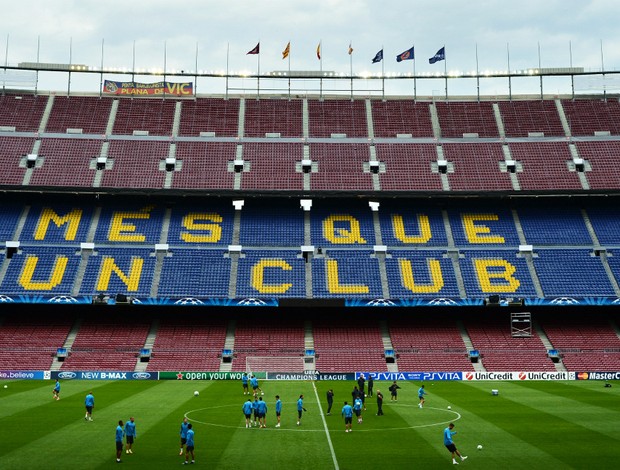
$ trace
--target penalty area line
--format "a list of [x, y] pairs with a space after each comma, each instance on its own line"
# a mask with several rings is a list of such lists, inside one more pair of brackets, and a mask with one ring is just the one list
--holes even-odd
[[321, 402], [319, 398], [315, 382], [313, 380], [312, 384], [314, 392], [316, 398], [324, 428], [327, 439], [335, 470], [339, 470], [339, 465], [335, 453], [325, 418], [322, 407]]

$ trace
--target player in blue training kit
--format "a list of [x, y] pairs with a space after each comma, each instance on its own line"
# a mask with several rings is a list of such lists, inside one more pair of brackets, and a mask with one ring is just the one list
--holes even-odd
[[130, 417], [129, 421], [126, 422], [124, 430], [126, 438], [126, 453], [131, 454], [133, 453], [132, 450], [133, 443], [137, 436], [135, 422], [133, 417]]
[[60, 386], [60, 384], [58, 380], [57, 379], [53, 390], [53, 398], [57, 400], [59, 400]]
[[279, 395], [276, 395], [275, 398], [276, 398], [275, 411], [277, 419], [277, 424], [274, 426], [278, 428], [280, 427], [282, 404]]
[[456, 456], [459, 456], [463, 462], [468, 456], [462, 456], [457, 449], [451, 437], [458, 432], [454, 431], [453, 432], [454, 424], [450, 423], [448, 427], [444, 429], [443, 436], [444, 440], [444, 444], [448, 450], [452, 453], [452, 462], [454, 465], [458, 465], [458, 462], [456, 460]]
[[259, 425], [260, 428], [266, 428], [266, 420], [267, 404], [263, 401], [262, 397], [259, 397], [258, 405], [257, 406]]
[[248, 378], [247, 373], [244, 372], [242, 375], [241, 379], [242, 381], [243, 391], [244, 395], [245, 395], [249, 394], [248, 383]]
[[341, 413], [344, 418], [345, 422], [345, 432], [349, 432], [353, 430], [351, 429], [352, 425], [353, 409], [345, 400]]
[[188, 426], [189, 426], [188, 419], [187, 417], [184, 417], [180, 428], [180, 451], [179, 455], [183, 455], [184, 451], [184, 446], [186, 445]]
[[250, 428], [251, 426], [251, 419], [253, 410], [253, 406], [251, 401], [249, 397], [246, 402], [242, 405], [242, 411], [245, 417], [246, 421], [246, 428]]
[[257, 426], [258, 418], [258, 399], [256, 395], [254, 398], [254, 403], [253, 401], [252, 405], [254, 420], [254, 424], [255, 428]]
[[250, 379], [250, 384], [252, 385], [253, 391], [254, 396], [257, 396], [258, 393], [257, 390], [260, 391], [261, 395], [264, 395], [264, 393], [258, 384], [258, 380], [253, 374]]
[[192, 428], [192, 424], [189, 422], [186, 438], [186, 451], [184, 464], [189, 464], [189, 456], [191, 453], [191, 464], [195, 464], [194, 447], [194, 432]]
[[122, 462], [120, 458], [122, 454], [123, 444], [123, 438], [124, 434], [123, 429], [123, 421], [119, 419], [118, 425], [116, 429], [115, 439], [116, 447], [116, 462], [118, 463]]
[[362, 423], [362, 402], [360, 398], [359, 397], [355, 399], [353, 407], [353, 410], [357, 418], [358, 425]]
[[298, 419], [297, 424], [299, 426], [301, 422], [302, 414], [302, 412], [307, 411], [303, 406], [303, 399], [304, 397], [302, 393], [299, 398], [297, 402]]
[[86, 397], [85, 400], [85, 407], [86, 409], [85, 420], [90, 421], [92, 421], [92, 413], [94, 406], [94, 397], [92, 393], [93, 392], [89, 392]]
[[425, 400], [426, 391], [425, 390], [424, 385], [423, 385], [419, 388], [418, 392], [419, 404], [419, 408], [422, 408], [424, 404]]

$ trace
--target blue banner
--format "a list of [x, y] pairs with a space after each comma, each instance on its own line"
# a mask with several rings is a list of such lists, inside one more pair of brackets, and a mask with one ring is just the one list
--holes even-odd
[[159, 380], [158, 372], [146, 372], [124, 371], [51, 371], [51, 378], [54, 380], [58, 379], [65, 380], [69, 380], [73, 379], [78, 380]]
[[383, 381], [446, 381], [463, 380], [463, 374], [460, 370], [453, 372], [356, 372], [354, 378], [356, 380], [363, 374], [367, 380], [370, 376], [376, 381], [382, 380]]
[[22, 371], [0, 370], [0, 379], [5, 380], [50, 380], [50, 371], [35, 371], [31, 370], [27, 371]]

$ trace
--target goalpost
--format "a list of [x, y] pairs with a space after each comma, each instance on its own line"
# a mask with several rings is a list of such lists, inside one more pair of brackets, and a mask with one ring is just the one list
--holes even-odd
[[250, 374], [254, 372], [296, 372], [301, 373], [308, 369], [303, 356], [246, 356], [246, 371]]

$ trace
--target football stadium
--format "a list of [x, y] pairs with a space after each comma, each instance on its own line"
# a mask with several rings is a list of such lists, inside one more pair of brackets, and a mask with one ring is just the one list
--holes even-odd
[[[195, 435], [195, 465], [211, 468], [332, 469], [461, 466], [482, 469], [608, 468], [614, 464], [620, 437], [620, 182], [620, 100], [605, 89], [546, 94], [543, 81], [561, 78], [572, 84], [591, 74], [578, 68], [529, 70], [526, 79], [540, 80], [540, 95], [452, 96], [447, 83], [466, 79], [439, 73], [442, 94], [418, 95], [416, 85], [438, 77], [410, 76], [407, 95], [384, 92], [395, 77], [375, 77], [368, 93], [366, 78], [291, 71], [247, 77], [229, 76], [221, 93], [198, 93], [198, 83], [222, 78], [181, 72], [139, 83], [132, 75], [54, 64], [22, 64], [4, 69], [0, 116], [0, 468], [106, 468], [117, 465], [156, 469], [194, 463], [180, 430], [185, 417]], [[45, 72], [69, 77], [65, 90], [43, 91], [18, 80]], [[101, 86], [89, 93], [71, 91], [71, 76], [100, 75]], [[245, 401], [266, 403], [264, 427], [242, 412]], [[453, 461], [441, 436], [452, 422], [459, 453]], [[345, 428], [343, 402], [353, 405], [362, 400], [361, 417]], [[114, 454], [113, 428], [121, 429], [120, 454]], [[136, 431], [133, 446], [126, 443], [130, 417]], [[518, 82], [524, 75], [508, 73], [496, 79]], [[230, 86], [228, 80], [246, 83], [244, 90]], [[442, 49], [431, 60], [444, 60]]]

